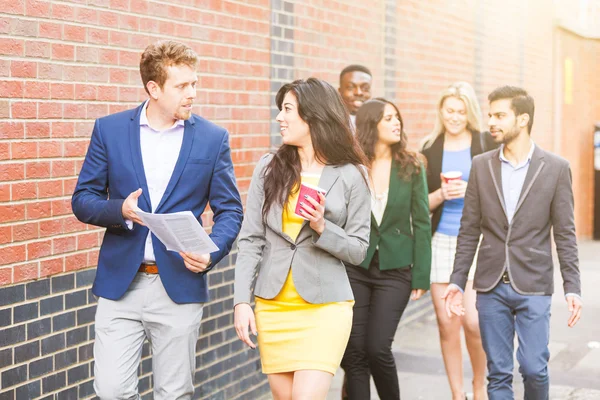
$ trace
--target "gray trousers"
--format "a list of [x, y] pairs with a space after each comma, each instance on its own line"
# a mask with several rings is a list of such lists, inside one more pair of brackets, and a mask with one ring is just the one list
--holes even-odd
[[140, 363], [143, 343], [146, 338], [150, 341], [152, 352], [152, 364], [155, 400], [191, 400], [194, 391], [193, 380], [195, 365], [195, 351], [203, 309], [203, 303], [176, 304], [169, 298], [158, 275], [138, 273], [124, 296], [116, 301], [103, 298], [98, 299], [95, 323], [94, 366], [94, 388], [98, 397], [102, 400], [139, 400], [137, 371]]

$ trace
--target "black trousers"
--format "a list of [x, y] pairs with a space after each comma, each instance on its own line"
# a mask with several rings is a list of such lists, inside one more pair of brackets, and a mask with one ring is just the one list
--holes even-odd
[[368, 270], [358, 267], [347, 265], [347, 271], [355, 299], [351, 335], [341, 365], [345, 371], [347, 383], [346, 389], [349, 400], [361, 400], [370, 399], [370, 376], [372, 374], [380, 400], [400, 400], [400, 393], [396, 367], [391, 347], [400, 319], [410, 298], [412, 273], [410, 267], [383, 271], [379, 270], [379, 261], [376, 253]]

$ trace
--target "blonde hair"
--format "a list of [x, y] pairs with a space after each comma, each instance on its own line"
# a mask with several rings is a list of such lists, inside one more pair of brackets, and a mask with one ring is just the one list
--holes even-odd
[[425, 149], [430, 147], [440, 135], [445, 132], [442, 113], [442, 107], [445, 100], [449, 97], [454, 97], [463, 101], [467, 112], [467, 129], [471, 132], [481, 132], [482, 128], [482, 118], [481, 111], [474, 89], [469, 83], [460, 81], [452, 84], [442, 91], [437, 106], [437, 116], [433, 131], [424, 139], [422, 148]]
[[198, 56], [192, 48], [182, 43], [168, 40], [164, 40], [148, 45], [141, 56], [140, 63], [140, 72], [144, 88], [148, 94], [147, 83], [150, 81], [154, 81], [162, 88], [167, 79], [167, 67], [175, 65], [186, 65], [195, 69], [198, 62]]

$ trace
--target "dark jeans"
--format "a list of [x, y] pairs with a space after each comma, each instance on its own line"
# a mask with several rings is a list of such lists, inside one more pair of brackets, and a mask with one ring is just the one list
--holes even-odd
[[516, 331], [518, 339], [517, 359], [519, 363], [519, 370], [523, 378], [525, 393], [524, 400], [547, 400], [549, 396], [548, 362], [550, 354], [548, 349], [551, 296], [531, 295], [522, 295], [516, 292], [509, 283], [501, 283], [489, 292], [478, 292], [476, 302], [483, 345], [488, 361], [488, 396], [490, 400], [513, 400], [514, 396], [512, 385], [513, 375], [514, 336]]
[[355, 299], [352, 328], [350, 338], [342, 362], [347, 381], [346, 389], [349, 400], [361, 400], [370, 399], [370, 375], [372, 374], [380, 400], [400, 400], [400, 393], [396, 367], [391, 347], [398, 324], [410, 297], [412, 276], [410, 268], [405, 268], [380, 271], [378, 257], [375, 256], [368, 270], [353, 266], [346, 266]]

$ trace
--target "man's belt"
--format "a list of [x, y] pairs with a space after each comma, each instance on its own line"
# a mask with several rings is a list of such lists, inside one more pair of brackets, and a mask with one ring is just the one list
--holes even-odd
[[158, 274], [158, 268], [156, 264], [154, 264], [142, 263], [139, 268], [137, 272], [141, 272], [149, 274]]
[[501, 279], [503, 283], [510, 283], [510, 278], [508, 272], [509, 271], [505, 271], [503, 274]]

